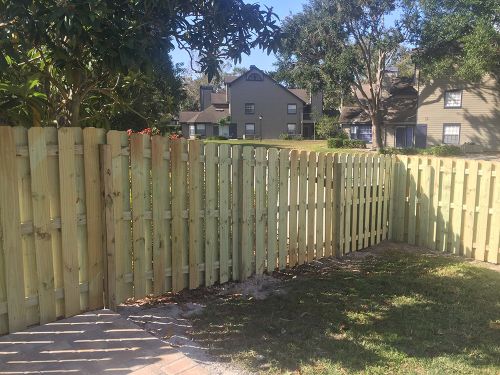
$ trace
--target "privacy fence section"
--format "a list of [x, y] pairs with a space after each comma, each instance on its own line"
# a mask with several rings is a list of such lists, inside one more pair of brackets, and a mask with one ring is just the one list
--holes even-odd
[[170, 140], [164, 137], [133, 134], [89, 128], [82, 129], [22, 128], [0, 127], [0, 333], [15, 332], [33, 324], [50, 322], [61, 316], [71, 316], [86, 310], [115, 306], [129, 298], [138, 298], [234, 280], [243, 280], [253, 275], [302, 264], [324, 256], [340, 255], [378, 243], [388, 236], [391, 171], [395, 164], [394, 158], [364, 154], [330, 154], [223, 144], [204, 144], [200, 141]]
[[391, 198], [390, 239], [415, 244], [436, 250], [498, 264], [500, 260], [499, 246], [500, 236], [500, 163], [496, 162], [446, 158], [398, 157], [393, 177], [395, 184]]

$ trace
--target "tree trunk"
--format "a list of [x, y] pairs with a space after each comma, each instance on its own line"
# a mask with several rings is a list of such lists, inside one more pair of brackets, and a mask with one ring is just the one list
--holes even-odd
[[377, 113], [376, 114], [371, 116], [372, 124], [372, 137], [373, 147], [377, 150], [381, 150], [383, 147], [382, 135], [383, 119], [381, 115]]
[[78, 127], [81, 125], [79, 124], [80, 118], [80, 114], [81, 98], [79, 94], [74, 94], [73, 98], [72, 96], [71, 107], [70, 109], [71, 111], [70, 115], [71, 119], [71, 124], [69, 124], [73, 127]]

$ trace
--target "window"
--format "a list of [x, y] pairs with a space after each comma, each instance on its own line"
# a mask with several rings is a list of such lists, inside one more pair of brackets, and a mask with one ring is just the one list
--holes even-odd
[[288, 123], [287, 126], [287, 131], [289, 135], [293, 135], [297, 134], [296, 128], [297, 128], [295, 123]]
[[410, 148], [414, 146], [414, 128], [412, 127], [396, 127], [395, 132], [395, 146], [398, 148]]
[[445, 144], [449, 144], [458, 145], [460, 141], [460, 124], [444, 124], [443, 127], [443, 143]]
[[198, 124], [194, 125], [189, 125], [189, 137], [197, 135], [204, 136], [206, 135], [206, 128], [205, 124]]
[[255, 124], [253, 123], [248, 123], [246, 124], [245, 125], [245, 134], [248, 135], [255, 135]]
[[288, 104], [287, 107], [287, 113], [290, 114], [296, 114], [297, 112], [297, 105], [295, 104]]
[[263, 79], [261, 75], [257, 73], [254, 72], [247, 75], [247, 81], [262, 81]]
[[362, 140], [368, 143], [372, 143], [372, 126], [370, 125], [352, 125], [350, 129], [350, 133], [351, 139], [355, 139]]
[[255, 104], [253, 103], [245, 103], [245, 114], [254, 114], [255, 112]]
[[462, 104], [462, 91], [460, 90], [454, 90], [450, 91], [445, 91], [444, 100], [444, 108], [461, 108]]

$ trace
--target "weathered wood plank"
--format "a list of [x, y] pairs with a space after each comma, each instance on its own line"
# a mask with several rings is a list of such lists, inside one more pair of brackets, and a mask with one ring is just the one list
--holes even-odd
[[390, 196], [392, 187], [391, 185], [392, 179], [391, 181], [392, 167], [392, 158], [389, 156], [385, 156], [385, 165], [384, 188], [384, 207], [382, 217], [382, 223], [383, 227], [382, 232], [382, 240], [387, 239], [388, 233], [388, 220], [390, 201]]
[[358, 250], [364, 248], [365, 230], [365, 224], [366, 198], [366, 194], [367, 186], [366, 182], [367, 168], [367, 155], [360, 155], [359, 164], [360, 165], [359, 172], [359, 194], [358, 227], [358, 236], [356, 246]]
[[333, 157], [333, 180], [332, 203], [332, 249], [333, 255], [337, 257], [341, 256], [341, 252], [343, 233], [343, 223], [344, 219], [343, 214], [344, 184], [344, 176], [343, 178], [344, 170], [343, 159], [342, 155], [335, 153]]
[[317, 170], [316, 195], [316, 210], [315, 233], [315, 251], [316, 259], [324, 257], [324, 221], [325, 191], [325, 153], [318, 153]]
[[243, 194], [242, 219], [242, 244], [241, 267], [241, 273], [240, 280], [245, 280], [252, 275], [252, 265], [254, 246], [254, 240], [255, 208], [253, 203], [254, 201], [254, 188], [253, 184], [254, 174], [252, 163], [254, 159], [254, 149], [248, 145], [243, 148], [243, 183], [242, 190]]
[[359, 191], [360, 185], [359, 181], [360, 159], [359, 153], [353, 156], [353, 177], [352, 181], [353, 185], [352, 202], [352, 212], [351, 235], [351, 247], [352, 251], [358, 251], [358, 221], [359, 199]]
[[465, 159], [456, 159], [455, 166], [455, 177], [453, 183], [453, 207], [451, 231], [453, 235], [451, 242], [452, 243], [451, 250], [453, 254], [457, 255], [462, 254], [462, 221], [463, 213], [464, 191], [465, 167]]
[[324, 253], [325, 257], [331, 257], [333, 254], [332, 231], [333, 232], [332, 222], [333, 204], [334, 204], [332, 194], [333, 188], [333, 168], [334, 158], [331, 153], [327, 153], [325, 157], [325, 188], [324, 192], [325, 196], [324, 227], [324, 236], [325, 248]]
[[266, 166], [267, 162], [266, 157], [267, 150], [263, 147], [258, 147], [256, 150], [255, 184], [256, 223], [255, 236], [255, 258], [256, 266], [255, 271], [257, 275], [261, 275], [265, 271], [266, 248], [266, 242], [265, 237], [266, 233], [265, 229], [266, 217]]
[[480, 182], [479, 201], [479, 207], [476, 241], [475, 259], [481, 261], [487, 260], [486, 257], [487, 231], [488, 227], [489, 216], [491, 181], [492, 163], [488, 162], [481, 162], [481, 169], [482, 173]]
[[307, 261], [312, 262], [315, 258], [315, 228], [316, 206], [316, 195], [317, 163], [317, 156], [315, 152], [310, 152], [308, 160], [307, 193]]
[[100, 184], [102, 203], [104, 210], [104, 216], [103, 221], [105, 226], [104, 235], [105, 239], [104, 244], [103, 275], [104, 281], [105, 307], [110, 309], [115, 310], [117, 305], [116, 300], [116, 272], [117, 268], [116, 264], [115, 231], [115, 222], [113, 206], [115, 198], [113, 195], [113, 178], [112, 173], [113, 169], [112, 162], [111, 145], [100, 144], [98, 149], [100, 157], [99, 169], [100, 171]]
[[219, 276], [220, 283], [226, 283], [229, 279], [229, 262], [230, 240], [230, 166], [231, 162], [230, 157], [230, 146], [226, 144], [221, 144], [219, 152], [219, 172], [220, 176], [219, 189], [219, 244], [220, 257]]
[[242, 233], [242, 203], [243, 201], [242, 196], [243, 192], [242, 188], [243, 178], [243, 169], [242, 146], [238, 145], [232, 145], [232, 183], [231, 187], [232, 191], [232, 266], [232, 280], [239, 280], [241, 269]]
[[370, 231], [371, 211], [371, 207], [373, 207], [373, 199], [372, 178], [373, 166], [374, 160], [373, 162], [374, 157], [372, 155], [368, 155], [366, 163], [366, 199], [364, 217], [365, 223], [364, 221], [363, 236], [364, 234], [363, 243], [363, 247], [365, 248], [369, 246], [370, 240]]
[[0, 246], [3, 253], [5, 285], [7, 297], [8, 326], [10, 332], [20, 331], [26, 329], [24, 296], [23, 259], [21, 249], [20, 216], [20, 210], [19, 193], [16, 157], [16, 147], [14, 139], [14, 133], [12, 127], [0, 126], [0, 223], [1, 229]]
[[133, 297], [132, 283], [126, 280], [125, 275], [132, 273], [131, 223], [131, 219], [125, 220], [125, 212], [130, 212], [130, 193], [129, 164], [129, 159], [128, 155], [122, 155], [122, 148], [128, 146], [129, 142], [128, 135], [124, 132], [112, 130], [107, 133], [107, 143], [111, 146], [112, 168], [112, 181], [114, 201], [113, 202], [113, 215], [115, 222], [115, 249], [117, 249], [115, 254], [116, 270], [116, 303], [119, 304], [128, 298]]
[[477, 191], [479, 163], [473, 160], [468, 160], [467, 163], [468, 169], [468, 173], [466, 187], [466, 211], [464, 219], [464, 255], [469, 258], [473, 256], [474, 252], [473, 243], [474, 243], [475, 221], [476, 212], [475, 214]]
[[444, 252], [447, 251], [450, 233], [450, 206], [451, 192], [452, 170], [452, 158], [447, 158], [443, 160], [442, 179], [442, 190], [440, 210], [440, 220], [438, 220], [440, 227], [439, 229], [440, 233], [439, 240], [440, 250]]
[[298, 223], [301, 225], [298, 225], [298, 264], [300, 265], [306, 263], [307, 259], [307, 227], [306, 223], [307, 217], [307, 170], [307, 152], [301, 150], [299, 160], [299, 206]]
[[[165, 190], [170, 187], [165, 186], [167, 178], [168, 170], [164, 156], [166, 149], [166, 138], [156, 135], [151, 138], [152, 167], [151, 171], [152, 187], [153, 247], [153, 293], [158, 296], [166, 291], [165, 282], [166, 278], [165, 274], [166, 252], [166, 244], [169, 239], [166, 238], [166, 223], [164, 213], [167, 207], [165, 201], [166, 197]], [[190, 277], [192, 276], [190, 269]]]
[[408, 215], [408, 243], [414, 246], [416, 239], [416, 209], [417, 193], [419, 166], [419, 157], [408, 157], [408, 164], [410, 169], [409, 178], [409, 193], [408, 197], [409, 202]]
[[289, 193], [288, 189], [290, 164], [289, 163], [289, 150], [285, 149], [281, 149], [279, 152], [279, 213], [278, 236], [278, 269], [285, 269], [287, 264], [288, 244], [288, 222], [289, 200]]
[[59, 154], [59, 166], [61, 202], [61, 224], [64, 292], [65, 316], [68, 317], [80, 313], [79, 265], [77, 242], [77, 209], [76, 174], [75, 161], [75, 137], [73, 128], [61, 128], [58, 132]]
[[145, 135], [139, 134], [132, 134], [130, 142], [131, 154], [131, 177], [132, 197], [131, 201], [133, 230], [132, 231], [133, 242], [134, 298], [139, 299], [145, 297], [147, 293], [146, 270], [146, 262], [145, 223], [144, 215], [145, 207], [145, 192], [146, 194], [145, 183], [146, 179], [145, 174], [146, 173], [144, 161], [144, 141]]
[[384, 183], [385, 171], [387, 167], [385, 163], [385, 156], [379, 156], [379, 179], [378, 194], [377, 198], [378, 202], [377, 204], [376, 227], [376, 243], [379, 243], [381, 240], [383, 228], [382, 217], [383, 205]]
[[345, 154], [339, 154], [339, 160], [336, 166], [339, 170], [338, 175], [338, 185], [340, 193], [340, 197], [337, 200], [340, 207], [338, 213], [339, 211], [339, 240], [338, 238], [339, 247], [336, 256], [341, 256], [345, 254], [345, 244], [346, 240], [345, 235], [345, 221], [347, 205], [346, 204], [346, 171], [347, 159]]
[[500, 251], [499, 247], [500, 243], [500, 230], [497, 228], [500, 228], [500, 174], [499, 176], [500, 168], [500, 163], [495, 163], [493, 167], [495, 172], [495, 180], [494, 178], [492, 197], [493, 197], [492, 208], [493, 210], [490, 223], [490, 235], [489, 239], [488, 262], [496, 264], [500, 264]]
[[422, 171], [421, 190], [419, 198], [420, 204], [419, 219], [419, 226], [418, 245], [428, 247], [429, 245], [428, 239], [429, 235], [429, 218], [431, 206], [432, 177], [432, 168], [427, 157], [422, 160]]
[[351, 226], [353, 203], [353, 157], [351, 154], [347, 154], [346, 163], [345, 179], [346, 183], [345, 206], [345, 215], [344, 250], [344, 254], [351, 252], [352, 224]]
[[94, 310], [103, 307], [103, 277], [104, 273], [103, 264], [104, 251], [103, 232], [103, 213], [104, 209], [102, 205], [99, 166], [99, 144], [103, 144], [105, 136], [104, 129], [97, 129], [92, 127], [88, 127], [83, 130], [83, 150], [85, 177], [85, 194], [87, 225], [87, 239], [89, 266], [88, 268], [89, 294], [89, 309]]
[[372, 178], [372, 201], [371, 208], [370, 229], [369, 233], [370, 237], [370, 242], [371, 246], [376, 245], [377, 222], [377, 218], [376, 213], [377, 215], [378, 205], [381, 203], [377, 201], [378, 193], [379, 189], [381, 188], [379, 178], [380, 156], [376, 156], [378, 157], [374, 157], [373, 163]]
[[274, 271], [278, 265], [277, 261], [278, 249], [277, 247], [278, 243], [278, 228], [277, 223], [279, 180], [279, 165], [278, 150], [273, 148], [268, 150], [268, 180], [267, 187], [268, 185], [267, 220], [267, 271], [270, 272]]
[[290, 153], [290, 177], [289, 188], [290, 192], [289, 199], [290, 204], [289, 221], [289, 266], [291, 267], [295, 266], [298, 262], [298, 197], [299, 175], [299, 155], [297, 150], [292, 150]]

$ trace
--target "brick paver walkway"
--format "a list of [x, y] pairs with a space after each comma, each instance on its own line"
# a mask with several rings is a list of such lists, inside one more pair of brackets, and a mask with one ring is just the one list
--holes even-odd
[[47, 373], [116, 374], [136, 374], [168, 375], [181, 374], [190, 375], [207, 373], [203, 367], [175, 349], [149, 334], [118, 314], [108, 310], [100, 310], [28, 329], [28, 330], [0, 337], [0, 374]]

